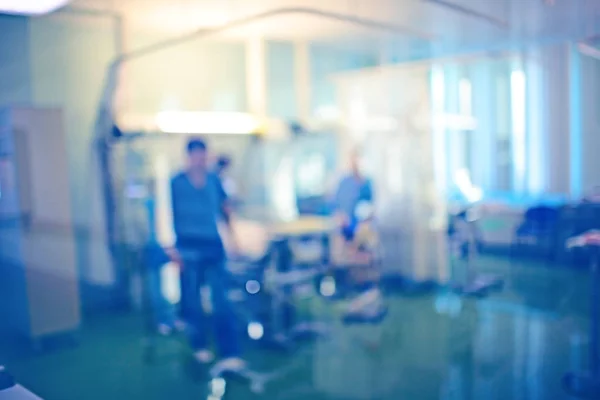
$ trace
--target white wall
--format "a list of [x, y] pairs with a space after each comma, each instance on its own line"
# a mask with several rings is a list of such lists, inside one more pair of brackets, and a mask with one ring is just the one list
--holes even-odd
[[545, 163], [545, 170], [547, 174], [547, 191], [551, 193], [569, 194], [570, 188], [570, 134], [569, 117], [570, 113], [569, 98], [569, 62], [568, 47], [564, 45], [548, 47], [539, 51], [537, 57], [533, 58], [531, 62], [538, 62], [541, 68], [543, 86], [539, 94], [543, 99], [541, 111], [542, 118], [546, 121], [545, 132], [541, 139], [546, 145], [547, 156]]
[[[65, 117], [74, 221], [78, 226], [89, 227], [90, 215], [98, 212], [90, 207], [90, 199], [91, 185], [96, 184], [97, 175], [92, 165], [91, 148], [98, 103], [107, 67], [116, 54], [116, 41], [113, 21], [109, 18], [87, 17], [69, 14], [58, 14], [51, 16], [32, 19], [30, 23], [31, 79], [33, 104], [45, 107], [57, 107], [62, 109]], [[93, 227], [99, 230], [103, 227]]]
[[[231, 111], [246, 111], [245, 66], [245, 49], [243, 43], [224, 43], [198, 38], [164, 50], [125, 63], [121, 83], [122, 97], [119, 103], [122, 111], [133, 113], [148, 113], [153, 114], [165, 109]], [[128, 31], [126, 41], [128, 50], [133, 50], [168, 39], [163, 35], [152, 32]]]
[[582, 190], [587, 190], [594, 186], [600, 185], [600, 76], [600, 60], [586, 56], [582, 56], [581, 62], [582, 72], [582, 83], [581, 92], [582, 100], [581, 104], [582, 126], [582, 148], [583, 152], [582, 157]]

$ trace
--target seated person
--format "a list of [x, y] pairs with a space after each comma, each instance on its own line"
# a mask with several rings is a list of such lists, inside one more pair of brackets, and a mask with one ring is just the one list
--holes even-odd
[[231, 158], [226, 155], [220, 155], [217, 159], [215, 163], [214, 170], [215, 175], [219, 178], [223, 192], [223, 194], [227, 199], [229, 204], [237, 203], [237, 186], [234, 180], [231, 175], [231, 166], [232, 162]]
[[352, 240], [357, 223], [356, 214], [357, 205], [361, 202], [372, 202], [373, 198], [372, 187], [370, 180], [364, 176], [359, 154], [356, 150], [351, 157], [350, 163], [351, 171], [342, 178], [339, 183], [336, 191], [333, 203], [333, 210], [343, 236], [348, 240]]
[[340, 182], [336, 192], [334, 204], [335, 216], [339, 229], [332, 239], [332, 263], [342, 269], [350, 267], [349, 277], [353, 284], [361, 285], [378, 279], [378, 272], [372, 268], [376, 253], [378, 240], [374, 223], [372, 202], [374, 197], [370, 180], [364, 176], [360, 157], [358, 152], [353, 152], [351, 159], [351, 171]]

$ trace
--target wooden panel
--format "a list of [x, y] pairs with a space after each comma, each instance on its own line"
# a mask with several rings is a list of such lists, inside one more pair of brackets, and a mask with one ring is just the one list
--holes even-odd
[[21, 159], [18, 166], [24, 170], [19, 173], [19, 177], [23, 176], [29, 183], [24, 194], [29, 200], [24, 204], [30, 207], [32, 215], [32, 224], [37, 220], [45, 222], [53, 222], [63, 225], [72, 225], [68, 161], [65, 135], [61, 111], [52, 109], [47, 110], [23, 109], [14, 110], [15, 144], [24, 147], [16, 152]]
[[25, 288], [21, 289], [27, 298], [24, 312], [29, 321], [27, 335], [35, 337], [77, 329], [80, 322], [80, 305], [78, 289], [78, 277], [75, 252], [75, 238], [71, 214], [69, 174], [65, 135], [61, 111], [56, 109], [43, 109], [21, 108], [11, 110], [11, 123], [15, 147], [14, 153], [17, 166], [16, 176], [19, 183], [17, 187], [20, 200], [20, 215], [26, 214], [26, 223], [21, 225], [20, 234], [14, 235], [15, 246], [23, 249], [14, 261], [24, 268]]
[[78, 282], [74, 274], [52, 274], [30, 264], [26, 268], [27, 291], [29, 302], [30, 326], [30, 337], [39, 337], [45, 335], [70, 331], [78, 328], [80, 317]]

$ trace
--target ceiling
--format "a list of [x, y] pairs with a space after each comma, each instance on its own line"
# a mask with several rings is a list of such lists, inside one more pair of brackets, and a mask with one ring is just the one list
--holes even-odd
[[221, 26], [238, 19], [285, 7], [303, 7], [321, 10], [326, 13], [341, 14], [358, 18], [379, 21], [386, 29], [367, 27], [356, 24], [304, 13], [295, 13], [273, 16], [222, 33], [219, 37], [237, 40], [254, 36], [285, 40], [307, 40], [325, 42], [366, 51], [375, 49], [396, 59], [413, 58], [430, 54], [465, 49], [486, 49], [520, 43], [550, 40], [579, 39], [600, 34], [600, 1], [596, 0], [71, 0], [71, 7], [104, 10], [122, 14], [131, 29], [165, 32], [170, 35], [181, 34], [202, 28]]

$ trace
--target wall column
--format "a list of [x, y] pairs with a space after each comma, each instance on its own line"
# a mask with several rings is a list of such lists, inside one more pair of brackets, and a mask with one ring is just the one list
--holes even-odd
[[294, 43], [294, 73], [297, 114], [298, 119], [304, 123], [310, 119], [312, 113], [311, 110], [311, 84], [310, 61], [310, 47], [308, 43], [304, 41]]
[[488, 191], [493, 188], [493, 176], [492, 172], [496, 164], [495, 152], [496, 146], [496, 142], [494, 126], [495, 120], [494, 104], [493, 67], [489, 61], [485, 60], [470, 67], [470, 75], [472, 82], [473, 115], [477, 121], [477, 126], [472, 134], [471, 165], [476, 167], [471, 172], [473, 181], [476, 186], [480, 186], [484, 191]]
[[265, 118], [267, 115], [267, 86], [266, 79], [267, 75], [266, 60], [266, 44], [264, 39], [259, 37], [252, 37], [246, 43], [246, 87], [248, 111], [260, 118]]
[[569, 176], [569, 193], [571, 197], [577, 199], [581, 197], [582, 193], [582, 123], [581, 100], [581, 55], [577, 48], [577, 44], [571, 43], [568, 50], [569, 58], [568, 71], [569, 69], [569, 129], [570, 133], [569, 154], [570, 161]]
[[543, 82], [543, 70], [539, 64], [540, 54], [540, 50], [533, 50], [525, 54], [524, 61], [524, 70], [526, 78], [526, 138], [527, 192], [531, 195], [540, 195], [547, 191], [548, 184], [547, 180], [548, 172], [551, 168], [546, 157], [547, 153], [547, 145], [545, 135], [546, 130], [544, 102], [545, 94]]

